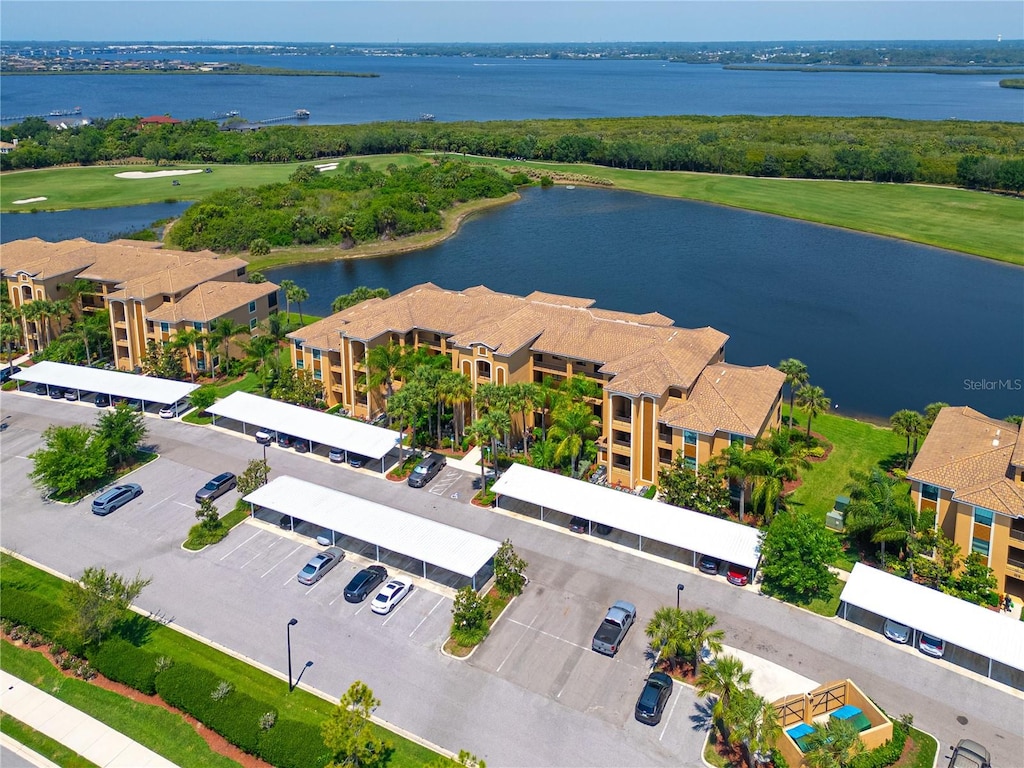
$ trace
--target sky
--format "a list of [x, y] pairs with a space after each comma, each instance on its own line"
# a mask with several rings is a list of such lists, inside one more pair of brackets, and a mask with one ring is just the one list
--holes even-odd
[[987, 40], [1024, 38], [1024, 3], [1019, 0], [818, 0], [795, 2], [788, 0], [106, 0], [3, 0], [0, 4], [0, 41], [23, 40], [213, 42], [431, 43], [436, 42], [620, 42], [657, 41], [680, 42], [836, 40]]

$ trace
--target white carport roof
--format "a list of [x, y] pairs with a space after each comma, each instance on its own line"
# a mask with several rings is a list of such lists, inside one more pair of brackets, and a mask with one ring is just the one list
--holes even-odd
[[840, 596], [842, 601], [903, 624], [1019, 670], [1024, 670], [1024, 623], [1011, 620], [985, 608], [860, 563], [856, 563]]
[[380, 459], [389, 453], [397, 444], [399, 437], [398, 431], [378, 427], [354, 420], [325, 413], [243, 392], [235, 392], [207, 409], [210, 413], [312, 441], [316, 443], [357, 453], [372, 459]]
[[13, 375], [12, 379], [91, 392], [98, 392], [119, 397], [136, 398], [145, 402], [167, 404], [174, 403], [186, 397], [200, 385], [128, 373], [67, 364], [49, 361], [44, 361], [28, 367]]
[[647, 538], [715, 557], [737, 565], [756, 568], [760, 557], [760, 532], [754, 528], [689, 510], [519, 464], [514, 464], [494, 483], [493, 492], [606, 525]]
[[416, 559], [471, 578], [492, 558], [499, 546], [499, 542], [456, 528], [338, 491], [289, 476], [277, 478], [244, 497], [244, 501], [268, 508]]

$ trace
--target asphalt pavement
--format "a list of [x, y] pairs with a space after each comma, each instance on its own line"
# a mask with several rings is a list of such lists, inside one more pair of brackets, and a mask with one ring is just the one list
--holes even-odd
[[[336, 698], [357, 678], [367, 683], [382, 701], [377, 716], [448, 750], [468, 749], [495, 766], [699, 766], [707, 709], [686, 686], [677, 685], [661, 728], [635, 723], [631, 712], [651, 660], [642, 628], [657, 607], [675, 602], [677, 583], [684, 583], [683, 608], [703, 607], [716, 615], [727, 645], [740, 651], [776, 688], [849, 677], [891, 715], [913, 713], [915, 725], [940, 739], [940, 759], [959, 738], [972, 738], [991, 748], [997, 768], [1022, 765], [1024, 696], [898, 646], [840, 620], [821, 617], [702, 574], [555, 527], [470, 505], [466, 494], [413, 489], [373, 474], [279, 449], [267, 452], [273, 475], [289, 474], [497, 539], [509, 538], [529, 564], [530, 587], [497, 622], [490, 638], [467, 660], [455, 660], [440, 653], [450, 621], [451, 598], [423, 581], [390, 618], [337, 599], [359, 559], [349, 558], [311, 589], [298, 584], [294, 576], [317, 546], [247, 522], [223, 542], [200, 553], [184, 552], [179, 545], [194, 519], [192, 494], [210, 476], [224, 470], [239, 472], [263, 451], [252, 439], [170, 420], [148, 419], [150, 439], [161, 456], [126, 479], [143, 484], [145, 494], [105, 519], [88, 514], [88, 499], [73, 507], [46, 502], [27, 480], [28, 455], [41, 444], [41, 431], [51, 423], [93, 423], [96, 408], [7, 392], [0, 396], [0, 411], [12, 417], [0, 441], [3, 496], [0, 544], [73, 577], [90, 564], [153, 577], [137, 604], [167, 623], [188, 629], [284, 675], [287, 668], [285, 628], [290, 618], [299, 619], [291, 634], [294, 667], [304, 670], [302, 683]], [[589, 639], [609, 604], [626, 598], [638, 606], [639, 620], [614, 660], [589, 652]], [[218, 501], [230, 507], [233, 493]]]

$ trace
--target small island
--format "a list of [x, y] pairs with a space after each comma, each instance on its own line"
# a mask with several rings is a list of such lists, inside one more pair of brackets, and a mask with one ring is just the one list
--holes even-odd
[[379, 73], [311, 70], [299, 70], [255, 65], [236, 62], [194, 62], [177, 59], [165, 59], [155, 60], [133, 59], [126, 60], [82, 58], [66, 56], [30, 56], [14, 54], [0, 55], [0, 70], [5, 75], [120, 74], [225, 75], [256, 75], [377, 78]]

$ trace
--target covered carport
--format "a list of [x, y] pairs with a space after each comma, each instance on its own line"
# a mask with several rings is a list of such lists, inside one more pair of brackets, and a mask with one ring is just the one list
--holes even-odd
[[241, 423], [243, 434], [249, 434], [247, 428], [252, 427], [252, 434], [261, 429], [289, 435], [312, 443], [344, 450], [346, 462], [351, 454], [355, 454], [380, 462], [380, 472], [385, 472], [385, 458], [397, 447], [400, 436], [398, 431], [375, 426], [359, 421], [325, 413], [243, 392], [235, 392], [206, 410], [213, 415], [215, 425], [218, 417], [234, 420]]
[[[916, 647], [920, 634], [925, 633], [955, 646], [953, 650], [947, 648], [944, 658], [1020, 689], [1024, 680], [1024, 623], [1013, 618], [909, 580], [860, 563], [856, 563], [841, 593], [841, 617], [878, 631], [886, 618], [912, 628], [911, 644]], [[982, 662], [978, 670], [972, 655]], [[956, 649], [963, 649], [967, 654], [957, 653]]]
[[590, 525], [601, 524], [636, 535], [638, 549], [644, 551], [644, 540], [659, 542], [690, 553], [690, 564], [696, 568], [699, 555], [706, 555], [751, 569], [751, 583], [760, 559], [760, 532], [754, 528], [689, 510], [519, 464], [513, 464], [495, 483], [491, 489], [498, 495], [497, 506], [504, 508], [502, 498], [510, 498], [538, 507], [540, 518], [544, 522], [546, 512], [554, 511], [562, 515], [577, 516], [590, 521]]
[[48, 390], [53, 387], [74, 390], [81, 397], [83, 393], [101, 393], [114, 397], [141, 400], [144, 411], [147, 404], [169, 405], [184, 399], [200, 385], [191, 383], [121, 372], [49, 361], [42, 361], [13, 375], [12, 379], [18, 382], [19, 391], [22, 382], [46, 385]]
[[[244, 497], [254, 517], [309, 534], [349, 550], [369, 555], [379, 562], [396, 562], [392, 553], [421, 562], [421, 576], [458, 588], [468, 582], [475, 590], [486, 583], [493, 571], [493, 557], [499, 546], [499, 542], [453, 527], [290, 476], [281, 476]], [[297, 520], [309, 524], [303, 532]]]

